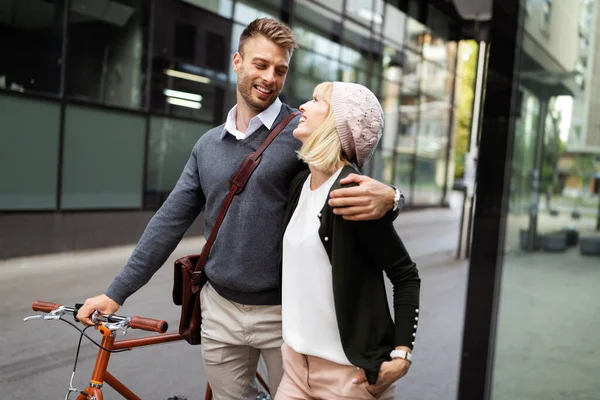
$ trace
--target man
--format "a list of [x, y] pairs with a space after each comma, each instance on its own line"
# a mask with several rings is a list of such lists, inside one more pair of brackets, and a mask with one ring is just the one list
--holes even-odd
[[[261, 163], [252, 176], [243, 192], [235, 197], [213, 245], [205, 270], [209, 282], [201, 291], [202, 323], [202, 349], [206, 374], [216, 400], [237, 400], [257, 397], [252, 382], [261, 353], [266, 363], [272, 394], [276, 391], [283, 373], [281, 357], [281, 297], [279, 291], [280, 242], [289, 181], [305, 166], [296, 155], [301, 143], [291, 135], [298, 122], [296, 117], [273, 142], [263, 155]], [[238, 51], [233, 58], [233, 68], [237, 75], [237, 104], [229, 113], [226, 123], [205, 133], [197, 142], [180, 178], [171, 194], [151, 220], [126, 265], [113, 281], [105, 294], [87, 299], [77, 316], [83, 323], [91, 324], [89, 317], [95, 310], [104, 314], [115, 313], [127, 298], [145, 284], [165, 262], [202, 209], [204, 209], [205, 237], [210, 233], [227, 192], [229, 179], [244, 157], [258, 148], [274, 127], [294, 110], [277, 99], [286, 79], [291, 57], [296, 45], [294, 35], [288, 27], [271, 18], [253, 20], [242, 33]], [[356, 220], [377, 219], [398, 205], [399, 193], [389, 186], [363, 176], [354, 175], [348, 179], [360, 185], [333, 193], [330, 203], [343, 218]]]

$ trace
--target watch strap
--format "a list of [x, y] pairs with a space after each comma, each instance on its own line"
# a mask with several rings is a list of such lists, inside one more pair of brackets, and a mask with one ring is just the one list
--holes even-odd
[[390, 353], [390, 357], [393, 359], [404, 359], [412, 363], [412, 355], [411, 353], [404, 350], [392, 350]]

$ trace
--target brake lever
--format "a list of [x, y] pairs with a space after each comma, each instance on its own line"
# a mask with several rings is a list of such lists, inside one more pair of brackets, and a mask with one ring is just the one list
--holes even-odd
[[65, 307], [61, 306], [56, 309], [52, 311], [49, 313], [43, 314], [39, 314], [32, 316], [25, 317], [24, 320], [26, 322], [30, 320], [42, 319], [45, 320], [58, 320], [65, 312], [64, 308]]

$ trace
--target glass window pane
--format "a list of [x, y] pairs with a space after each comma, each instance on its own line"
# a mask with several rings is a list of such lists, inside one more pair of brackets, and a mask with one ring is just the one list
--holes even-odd
[[389, 81], [402, 82], [403, 67], [407, 60], [406, 52], [400, 48], [400, 46], [386, 41], [384, 43], [383, 56], [381, 61], [384, 78]]
[[421, 88], [422, 92], [426, 93], [429, 95], [437, 97], [442, 99], [449, 100], [451, 95], [452, 90], [451, 85], [452, 81], [450, 73], [441, 66], [425, 61], [421, 65], [422, 69], [421, 73], [422, 75]]
[[[343, 11], [343, 0], [315, 0], [313, 1], [320, 4], [320, 5], [325, 7], [336, 13], [336, 15], [341, 15]], [[295, 3], [297, 8], [301, 4], [309, 7], [313, 7], [321, 9], [322, 8], [314, 4], [307, 0], [297, 0]]]
[[412, 167], [414, 154], [410, 152], [406, 152], [399, 150], [394, 154], [393, 158], [394, 178], [392, 184], [400, 189], [403, 193], [407, 202], [413, 203], [413, 194], [411, 190], [411, 181]]
[[329, 39], [314, 33], [311, 28], [296, 24], [293, 30], [299, 45], [307, 49], [327, 56], [334, 59], [338, 58], [340, 53], [341, 45]]
[[457, 42], [449, 42], [438, 36], [426, 34], [424, 38], [423, 51], [423, 57], [424, 59], [435, 63], [448, 70], [454, 69], [454, 64], [457, 48]]
[[406, 90], [415, 91], [419, 90], [420, 79], [421, 75], [421, 56], [411, 51], [408, 50], [405, 52], [406, 58], [404, 62], [403, 75], [403, 84]]
[[[500, 164], [498, 168], [510, 168], [510, 185], [504, 193], [509, 205], [499, 221], [506, 217], [506, 226], [500, 226], [504, 253], [497, 258], [498, 310], [493, 310], [495, 327], [490, 398], [496, 400], [520, 398], [565, 400], [598, 398], [600, 359], [597, 354], [600, 346], [600, 306], [598, 291], [600, 284], [600, 217], [598, 185], [600, 181], [600, 136], [597, 94], [600, 88], [597, 59], [600, 48], [598, 2], [584, 0], [576, 2], [541, 0], [524, 2], [522, 21], [514, 48], [523, 53], [515, 56], [514, 75], [505, 85], [519, 87], [508, 101], [518, 108], [511, 112], [514, 130], [496, 131], [500, 135], [512, 136], [512, 154], [507, 154], [508, 165]], [[499, 85], [498, 74], [487, 78]], [[490, 52], [495, 60], [497, 50], [492, 46]], [[490, 118], [502, 122], [499, 114]], [[580, 47], [582, 37], [587, 44]]]
[[68, 96], [82, 100], [129, 108], [144, 108], [144, 91], [146, 74], [147, 22], [143, 17], [148, 12], [144, 9], [146, 3], [139, 0], [123, 0], [107, 2], [92, 2], [81, 0], [71, 1], [69, 36], [68, 71], [66, 78], [66, 90]]
[[181, 0], [194, 6], [203, 8], [209, 10], [222, 16], [227, 18], [231, 18], [232, 12], [233, 4], [232, 0]]
[[440, 204], [446, 171], [446, 163], [445, 156], [448, 143], [449, 115], [452, 111], [451, 105], [447, 102], [426, 96], [421, 96], [419, 132], [416, 143], [417, 163], [414, 198], [414, 202], [420, 204]]
[[0, 210], [31, 210], [56, 209], [56, 193], [58, 162], [58, 152], [60, 117], [60, 108], [58, 104], [46, 101], [40, 101], [0, 94]]
[[385, 9], [385, 19], [383, 32], [383, 36], [387, 39], [399, 44], [403, 44], [404, 40], [406, 20], [406, 15], [396, 7], [390, 4], [386, 4]]
[[416, 138], [418, 133], [419, 123], [419, 97], [413, 93], [407, 92], [403, 89], [400, 100], [399, 132], [399, 136], [396, 143], [396, 150], [400, 150], [404, 152], [414, 152], [416, 147]]
[[7, 89], [22, 92], [40, 92], [58, 95], [60, 88], [61, 53], [62, 43], [62, 11], [61, 2], [47, 2], [43, 1], [27, 2], [20, 0], [3, 0], [0, 6], [0, 48], [2, 52], [0, 59], [0, 89]]
[[146, 188], [146, 206], [154, 208], [160, 206], [177, 182], [195, 144], [201, 135], [213, 127], [211, 125], [159, 117], [152, 117], [151, 121]]
[[425, 35], [428, 31], [427, 27], [418, 21], [413, 18], [408, 17], [406, 21], [406, 33], [405, 44], [416, 51], [421, 52]]
[[159, 113], [203, 120], [215, 125], [221, 122], [224, 113], [223, 106], [230, 72], [232, 39], [232, 21], [183, 3], [166, 2], [172, 6], [160, 11], [161, 18], [155, 22], [153, 41], [153, 64], [150, 105], [151, 110]]
[[343, 24], [344, 28], [344, 38], [343, 42], [345, 46], [350, 47], [354, 49], [359, 52], [368, 53], [371, 49], [371, 45], [370, 41], [371, 33], [368, 28], [348, 20], [345, 20]]
[[[373, 16], [373, 22], [372, 29], [377, 35], [381, 35], [383, 30], [384, 25], [384, 21], [385, 9], [386, 4], [384, 0], [375, 0], [375, 8]], [[401, 21], [397, 21], [398, 24]]]
[[341, 75], [341, 68], [338, 61], [303, 49], [297, 49], [292, 60], [292, 69], [293, 73], [290, 75], [292, 91], [291, 95], [290, 104], [295, 105], [303, 103], [311, 98], [314, 88], [320, 83], [324, 81], [332, 81], [339, 80]]
[[346, 0], [346, 14], [350, 17], [358, 21], [370, 29], [373, 25], [376, 31], [380, 31], [383, 22], [383, 18], [381, 14], [382, 10], [383, 1], [380, 0], [377, 4], [378, 9], [374, 10], [374, 0]]
[[368, 65], [368, 59], [362, 54], [358, 51], [347, 47], [342, 47], [341, 52], [341, 61], [345, 64], [359, 68], [366, 69]]
[[142, 193], [144, 160], [145, 126], [146, 122], [142, 116], [77, 106], [68, 106], [65, 118], [64, 156], [61, 209], [133, 208], [139, 208], [142, 204]]
[[366, 71], [361, 70], [344, 65], [341, 65], [342, 81], [346, 82], [350, 82], [357, 83], [368, 86], [369, 82], [368, 81], [368, 77]]
[[[297, 0], [295, 3], [295, 10], [293, 27], [299, 26], [304, 27], [307, 31], [312, 31], [324, 37], [332, 38], [339, 38], [334, 41], [338, 41], [341, 33], [341, 8], [342, 0], [339, 1], [339, 13], [331, 12], [324, 8], [306, 0]], [[327, 1], [327, 5], [332, 6], [337, 4], [337, 0], [332, 1]]]
[[267, 17], [279, 19], [280, 11], [280, 1], [272, 0], [262, 2], [251, 0], [241, 0], [236, 2], [235, 6], [234, 17], [235, 22], [237, 22], [246, 25], [258, 18]]

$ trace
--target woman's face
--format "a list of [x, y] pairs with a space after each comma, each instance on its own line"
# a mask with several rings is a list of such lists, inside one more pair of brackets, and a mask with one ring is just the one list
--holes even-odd
[[329, 113], [329, 105], [323, 100], [313, 96], [312, 100], [301, 105], [299, 109], [302, 113], [298, 127], [293, 131], [293, 135], [303, 143], [316, 129], [321, 124], [325, 121]]

